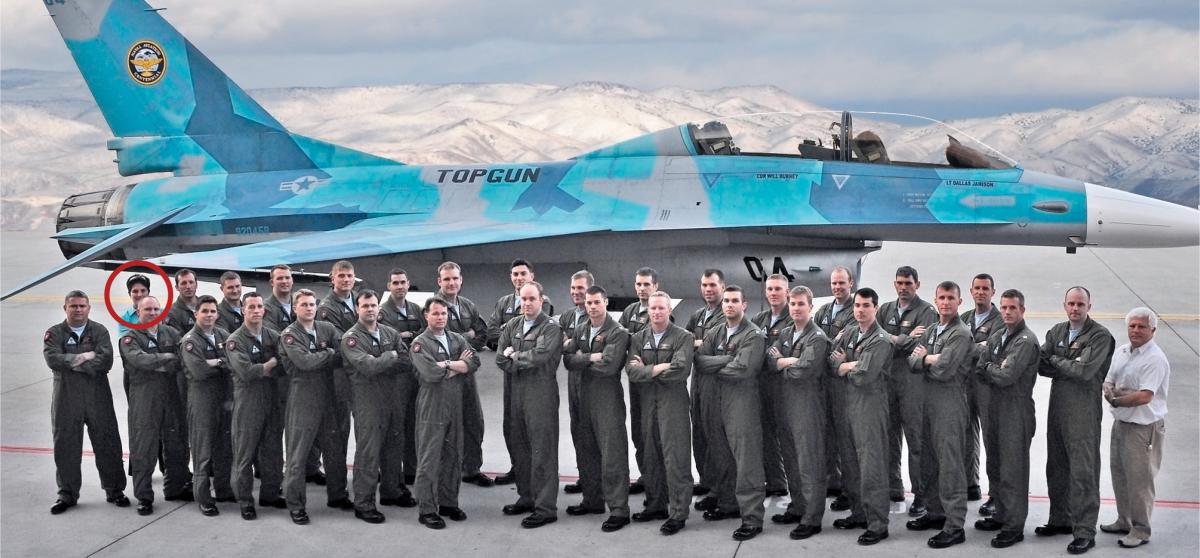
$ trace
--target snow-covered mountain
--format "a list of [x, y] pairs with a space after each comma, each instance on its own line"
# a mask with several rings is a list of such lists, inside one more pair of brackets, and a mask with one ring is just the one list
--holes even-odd
[[[269, 89], [250, 92], [267, 110], [296, 132], [409, 163], [533, 162], [566, 158], [644, 133], [683, 123], [720, 119], [728, 124], [738, 145], [746, 151], [794, 152], [800, 139], [828, 139], [828, 126], [838, 115], [773, 86], [732, 87], [706, 91], [673, 88], [645, 91], [610, 83], [586, 82], [564, 87], [534, 84], [471, 84]], [[950, 126], [880, 115], [856, 115], [855, 130], [873, 129], [883, 137], [893, 160], [943, 162], [948, 132], [965, 141], [973, 137], [1032, 169], [1134, 191], [1195, 206], [1200, 176], [1200, 110], [1196, 99], [1136, 98], [1120, 98], [1083, 110], [1051, 110], [948, 122]], [[69, 194], [98, 190], [145, 177], [120, 178], [104, 145], [111, 133], [78, 74], [7, 69], [0, 74], [0, 218], [5, 229], [26, 229], [53, 215], [62, 199]]]

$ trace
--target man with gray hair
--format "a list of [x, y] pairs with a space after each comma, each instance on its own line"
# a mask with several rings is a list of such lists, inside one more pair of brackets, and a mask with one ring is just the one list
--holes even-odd
[[1153, 339], [1157, 326], [1157, 316], [1149, 308], [1139, 307], [1130, 311], [1125, 318], [1129, 342], [1116, 350], [1102, 388], [1105, 399], [1110, 404], [1114, 421], [1111, 434], [1110, 467], [1118, 515], [1114, 522], [1100, 527], [1103, 532], [1125, 534], [1117, 543], [1123, 547], [1135, 547], [1148, 543], [1151, 535], [1150, 521], [1155, 495], [1154, 479], [1161, 464], [1170, 369], [1166, 356]]

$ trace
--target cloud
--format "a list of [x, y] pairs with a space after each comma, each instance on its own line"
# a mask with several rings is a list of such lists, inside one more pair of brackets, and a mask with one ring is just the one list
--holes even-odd
[[[403, 0], [345, 0], [335, 3], [288, 0], [211, 0], [204, 2], [161, 0], [153, 5], [168, 8], [164, 15], [240, 83], [247, 87], [452, 82], [539, 82], [562, 84], [591, 80], [624, 83], [642, 88], [673, 86], [709, 88], [746, 84], [776, 84], [803, 98], [865, 100], [909, 97], [923, 100], [1027, 96], [1031, 98], [1169, 95], [1195, 97], [1200, 79], [1200, 8], [1197, 3], [1172, 0], [1136, 7], [1120, 0], [1011, 0], [1001, 5], [950, 4], [931, 0], [884, 3], [855, 0], [836, 2], [765, 0], [737, 2], [694, 0], [685, 7], [665, 0], [618, 0], [570, 5], [541, 0], [495, 2]], [[29, 1], [4, 3], [0, 9], [0, 68], [72, 69], [68, 54], [41, 5]]]

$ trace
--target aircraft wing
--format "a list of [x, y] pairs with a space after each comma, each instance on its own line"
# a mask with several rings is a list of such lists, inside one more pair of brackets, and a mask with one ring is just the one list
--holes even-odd
[[267, 268], [282, 263], [289, 265], [392, 254], [412, 253], [418, 251], [566, 235], [605, 230], [583, 220], [567, 223], [501, 222], [456, 221], [448, 222], [427, 221], [415, 222], [402, 216], [389, 216], [360, 221], [340, 229], [295, 236], [289, 238], [203, 252], [181, 253], [149, 259], [163, 267], [225, 270]]

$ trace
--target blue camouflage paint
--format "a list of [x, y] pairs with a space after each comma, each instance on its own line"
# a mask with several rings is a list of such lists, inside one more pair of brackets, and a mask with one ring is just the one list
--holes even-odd
[[[71, 51], [117, 139], [111, 140], [123, 175], [168, 171], [178, 177], [146, 180], [131, 191], [125, 205], [124, 225], [63, 233], [77, 239], [101, 239], [187, 203], [194, 207], [153, 234], [198, 235], [240, 234], [244, 231], [293, 237], [198, 254], [171, 255], [163, 260], [241, 268], [402, 252], [608, 230], [636, 231], [657, 226], [673, 229], [813, 225], [1048, 223], [1082, 225], [1088, 212], [1083, 187], [1077, 182], [1025, 173], [1020, 169], [988, 170], [924, 166], [878, 165], [763, 155], [699, 155], [688, 124], [635, 137], [561, 162], [431, 167], [413, 166], [291, 133], [141, 0], [115, 0], [107, 13], [78, 17], [90, 9], [87, 0], [52, 0], [48, 5]], [[162, 47], [168, 68], [155, 86], [135, 83], [125, 67], [129, 47], [144, 39]], [[1029, 210], [1037, 201], [1063, 201], [1070, 206], [1065, 214]], [[452, 179], [465, 170], [470, 180]], [[667, 222], [672, 209], [682, 216]]]
[[584, 203], [561, 188], [566, 185], [563, 180], [576, 164], [572, 163], [545, 166], [537, 179], [521, 193], [512, 207], [513, 211], [525, 208], [530, 208], [540, 216], [555, 208], [571, 213], [579, 208]]

